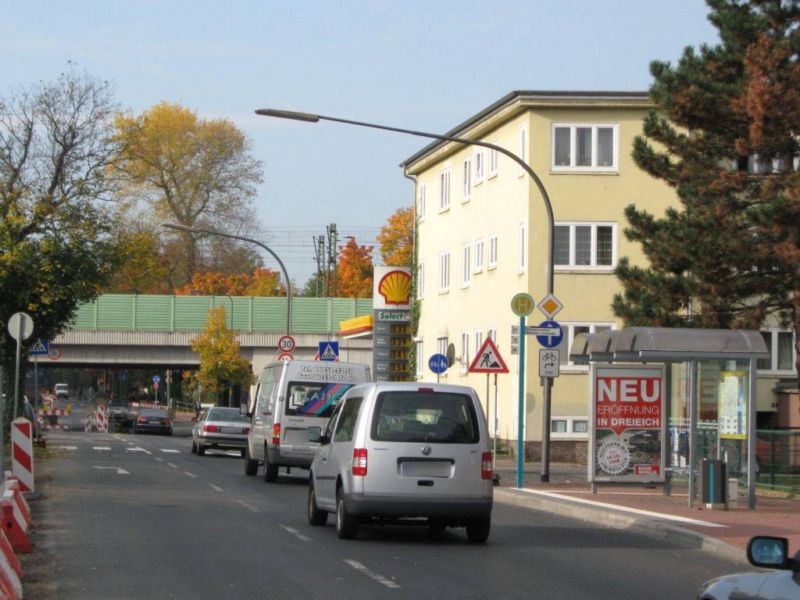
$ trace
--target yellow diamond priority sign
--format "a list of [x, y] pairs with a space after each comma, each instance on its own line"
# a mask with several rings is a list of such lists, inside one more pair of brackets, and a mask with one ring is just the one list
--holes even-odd
[[552, 294], [547, 294], [536, 307], [551, 321], [555, 315], [562, 310], [563, 304]]

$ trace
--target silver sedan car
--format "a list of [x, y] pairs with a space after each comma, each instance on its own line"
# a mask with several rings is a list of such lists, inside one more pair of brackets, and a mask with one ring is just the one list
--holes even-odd
[[240, 413], [239, 408], [211, 407], [203, 412], [194, 424], [192, 431], [192, 444], [191, 451], [201, 456], [205, 455], [206, 449], [238, 449], [244, 457], [248, 433], [250, 428], [248, 418]]
[[713, 579], [703, 584], [697, 595], [698, 600], [783, 600], [800, 598], [800, 552], [793, 557], [789, 556], [788, 539], [779, 537], [756, 536], [748, 543], [747, 556], [750, 563], [761, 568], [772, 569], [771, 571], [739, 573]]

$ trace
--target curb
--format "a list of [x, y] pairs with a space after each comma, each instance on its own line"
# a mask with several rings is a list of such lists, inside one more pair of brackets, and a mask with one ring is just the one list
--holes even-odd
[[725, 559], [742, 563], [747, 563], [745, 551], [712, 537], [676, 526], [654, 518], [629, 514], [624, 511], [579, 504], [569, 497], [561, 496], [558, 500], [527, 493], [517, 488], [496, 488], [494, 492], [495, 501], [520, 507], [534, 509], [588, 522], [609, 528], [629, 530], [652, 538], [700, 549]]

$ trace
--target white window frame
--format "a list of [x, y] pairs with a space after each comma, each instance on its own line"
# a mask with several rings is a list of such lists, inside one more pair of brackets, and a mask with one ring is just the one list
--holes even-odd
[[491, 327], [487, 328], [487, 337], [490, 337], [495, 344], [497, 343], [497, 328], [495, 327]]
[[462, 169], [462, 203], [468, 202], [471, 198], [471, 193], [472, 185], [471, 181], [472, 173], [472, 162], [470, 158], [466, 158], [463, 162]]
[[441, 252], [439, 255], [439, 293], [448, 293], [450, 284], [450, 252]]
[[462, 245], [462, 270], [461, 285], [462, 289], [469, 287], [471, 283], [472, 265], [471, 255], [472, 249], [472, 243], [467, 243]]
[[[616, 267], [618, 259], [618, 225], [614, 222], [593, 222], [562, 221], [554, 223], [554, 227], [570, 227], [570, 236], [569, 263], [565, 265], [563, 264], [554, 264], [555, 271], [581, 271], [588, 270], [608, 272], [613, 271]], [[577, 226], [586, 226], [591, 227], [591, 239], [590, 244], [591, 264], [587, 265], [576, 265], [576, 237], [575, 232]], [[597, 243], [597, 229], [600, 227], [611, 227], [612, 233], [612, 252], [610, 265], [597, 265], [598, 254]]]
[[448, 345], [449, 339], [447, 336], [438, 336], [437, 339], [437, 353], [441, 354], [446, 356], [447, 352]]
[[482, 273], [484, 266], [484, 243], [483, 239], [479, 238], [474, 241], [473, 264], [473, 273], [477, 274]]
[[498, 263], [498, 235], [493, 235], [489, 237], [488, 244], [487, 270], [492, 270], [496, 268]]
[[450, 194], [451, 172], [449, 168], [440, 172], [439, 177], [440, 188], [439, 207], [439, 212], [444, 212], [450, 209]]
[[577, 365], [569, 361], [568, 353], [574, 342], [576, 328], [588, 328], [590, 333], [596, 333], [599, 327], [602, 330], [616, 330], [616, 324], [612, 322], [565, 322], [559, 321], [562, 327], [564, 333], [563, 340], [559, 347], [561, 353], [560, 360], [560, 368], [564, 371], [588, 371], [588, 365]]
[[483, 331], [476, 328], [473, 332], [474, 352], [477, 353], [482, 346], [483, 342]]
[[779, 369], [779, 334], [791, 334], [792, 330], [783, 328], [773, 327], [761, 327], [761, 334], [770, 334], [770, 340], [767, 344], [770, 354], [769, 358], [770, 364], [769, 368], [758, 367], [758, 373], [771, 374], [792, 377], [796, 375], [796, 343], [792, 334], [791, 353], [791, 369]]
[[476, 148], [473, 155], [475, 171], [474, 185], [478, 185], [482, 183], [486, 177], [486, 153], [484, 149], [480, 148]]
[[[553, 172], [619, 172], [619, 125], [615, 123], [553, 123], [551, 130], [551, 168]], [[592, 149], [591, 166], [576, 166], [577, 144], [577, 129], [592, 128]], [[612, 166], [597, 166], [598, 146], [598, 129], [612, 129]], [[556, 129], [570, 129], [570, 165], [556, 165]]]
[[461, 333], [460, 372], [461, 375], [467, 375], [470, 361], [469, 347], [470, 334], [467, 330]]
[[[528, 163], [528, 129], [527, 125], [520, 125], [518, 132], [519, 145], [518, 154], [523, 162]], [[526, 177], [526, 171], [521, 167], [519, 167], [518, 177]]]
[[527, 263], [527, 228], [525, 223], [519, 223], [519, 230], [518, 240], [519, 246], [519, 255], [518, 272], [521, 274], [525, 272]]
[[[499, 152], [494, 148], [489, 148], [489, 155], [488, 174], [487, 178], [490, 179], [497, 177], [498, 173], [499, 163]], [[492, 142], [493, 144], [498, 145], [497, 142]]]
[[[576, 422], [586, 422], [588, 426], [589, 417], [587, 416], [559, 416], [551, 416], [550, 433], [550, 438], [558, 440], [577, 439], [588, 439], [588, 427], [586, 432], [575, 432], [575, 426]], [[566, 426], [566, 431], [562, 432], [553, 432], [553, 424], [557, 421], [564, 421]]]
[[424, 377], [424, 368], [426, 363], [423, 351], [423, 340], [419, 338], [414, 339], [416, 357], [415, 366], [415, 374], [418, 379]]
[[417, 220], [421, 220], [425, 218], [426, 202], [426, 184], [420, 184], [418, 189], [417, 212]]
[[417, 299], [423, 299], [425, 292], [425, 262], [420, 261], [418, 265], [417, 274]]

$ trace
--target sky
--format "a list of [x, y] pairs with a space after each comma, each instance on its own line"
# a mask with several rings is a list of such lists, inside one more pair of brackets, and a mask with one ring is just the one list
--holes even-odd
[[[708, 9], [702, 0], [230, 0], [179, 1], [175, 0], [74, 0], [70, 3], [39, 0], [5, 0], [0, 27], [0, 98], [41, 81], [52, 81], [72, 63], [93, 77], [112, 81], [119, 106], [139, 114], [161, 101], [179, 103], [206, 119], [228, 118], [251, 140], [253, 156], [263, 163], [264, 182], [259, 186], [255, 206], [264, 233], [261, 239], [281, 257], [293, 281], [301, 287], [316, 269], [312, 241], [335, 222], [341, 240], [352, 234], [361, 245], [373, 245], [379, 229], [397, 209], [413, 205], [413, 187], [398, 164], [426, 145], [426, 139], [332, 123], [298, 123], [254, 115], [256, 108], [281, 108], [438, 133], [446, 132], [513, 90], [646, 91], [653, 82], [647, 67], [652, 60], [677, 61], [685, 47], [718, 43], [717, 30], [707, 21]], [[264, 256], [266, 266], [276, 269], [273, 258]], [[381, 264], [376, 245], [375, 264]]]

